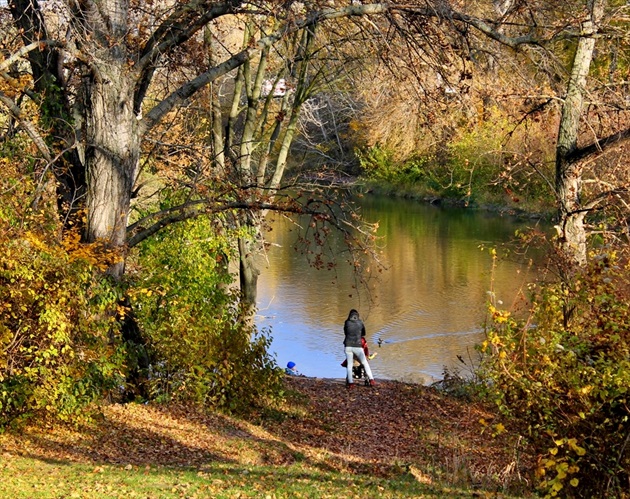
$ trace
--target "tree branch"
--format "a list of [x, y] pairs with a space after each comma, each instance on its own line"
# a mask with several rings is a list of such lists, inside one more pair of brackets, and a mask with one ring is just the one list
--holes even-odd
[[582, 148], [576, 150], [567, 156], [567, 162], [574, 163], [580, 161], [590, 156], [602, 154], [608, 149], [617, 146], [630, 139], [630, 128], [620, 131], [602, 139], [598, 140], [591, 144]]
[[138, 115], [144, 97], [152, 79], [155, 69], [155, 64], [159, 57], [173, 48], [186, 42], [196, 33], [214, 19], [233, 12], [243, 2], [239, 0], [229, 0], [225, 2], [216, 3], [205, 0], [197, 0], [186, 4], [175, 10], [156, 30], [147, 42], [139, 56], [136, 68], [141, 74], [137, 86], [134, 98], [134, 110]]
[[60, 42], [55, 40], [38, 40], [22, 47], [6, 59], [0, 62], [0, 73], [8, 68], [20, 58], [32, 51], [36, 49], [39, 49], [44, 46], [55, 47], [61, 47], [64, 45]]
[[592, 211], [604, 201], [611, 196], [619, 196], [623, 194], [627, 194], [629, 191], [628, 187], [618, 187], [616, 188], [602, 192], [592, 199], [582, 207], [581, 211]]
[[127, 245], [130, 249], [169, 225], [201, 216], [207, 214], [224, 212], [234, 210], [275, 211], [289, 213], [319, 215], [324, 215], [321, 211], [309, 208], [293, 202], [288, 202], [284, 204], [242, 200], [228, 201], [213, 199], [202, 199], [188, 202], [182, 205], [153, 213], [130, 225], [127, 229]]
[[340, 9], [325, 9], [311, 13], [305, 19], [285, 25], [273, 33], [260, 39], [255, 45], [245, 49], [181, 86], [165, 99], [158, 104], [146, 115], [141, 125], [145, 132], [154, 127], [167, 113], [199, 90], [219, 77], [242, 65], [264, 49], [271, 46], [290, 33], [312, 26], [322, 21], [344, 17], [370, 15], [383, 13], [389, 10], [390, 6], [386, 4], [368, 4], [366, 5], [354, 5]]
[[[287, 35], [315, 25], [324, 21], [348, 17], [372, 16], [389, 12], [398, 12], [411, 15], [446, 18], [471, 25], [489, 37], [505, 45], [514, 48], [527, 44], [540, 44], [544, 41], [533, 32], [519, 37], [509, 37], [497, 30], [487, 21], [463, 14], [453, 10], [447, 4], [441, 4], [440, 8], [420, 7], [416, 5], [398, 5], [387, 3], [373, 3], [375, 4], [352, 5], [342, 8], [329, 8], [311, 12], [300, 20], [292, 19], [271, 34], [260, 39], [256, 44], [246, 48], [183, 85], [149, 111], [142, 123], [144, 131], [148, 131], [165, 116], [168, 112], [208, 84], [243, 64], [262, 51], [265, 47], [269, 47]], [[196, 11], [195, 17], [200, 14], [196, 10], [207, 6], [207, 0], [198, 0], [181, 8], [162, 24], [148, 43], [138, 64], [145, 72], [136, 94], [136, 108], [140, 108], [140, 101], [150, 80], [152, 63], [162, 53], [186, 41], [205, 24], [214, 19], [235, 10], [240, 3], [236, 0], [215, 5], [204, 15], [195, 19], [191, 25], [185, 25], [186, 16]]]
[[52, 160], [52, 154], [41, 135], [37, 131], [35, 125], [30, 121], [23, 118], [22, 111], [15, 103], [13, 100], [8, 97], [2, 92], [0, 92], [0, 100], [9, 110], [9, 111], [19, 123], [23, 130], [26, 132], [42, 155], [49, 164]]
[[226, 74], [241, 65], [253, 56], [258, 50], [252, 48], [248, 48], [231, 57], [222, 63], [201, 74], [192, 80], [187, 82], [150, 110], [140, 123], [141, 133], [145, 133], [151, 129], [169, 112], [199, 90], [219, 77]]

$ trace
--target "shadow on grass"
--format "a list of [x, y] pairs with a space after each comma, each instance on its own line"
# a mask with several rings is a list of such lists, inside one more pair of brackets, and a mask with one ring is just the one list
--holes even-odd
[[349, 486], [369, 489], [371, 493], [359, 497], [386, 497], [402, 487], [402, 495], [441, 489], [438, 484], [450, 484], [455, 488], [511, 491], [523, 486], [524, 463], [515, 460], [512, 440], [506, 435], [491, 437], [479, 420], [494, 417], [481, 408], [446, 398], [429, 389], [397, 382], [382, 382], [374, 389], [356, 386], [351, 392], [336, 380], [294, 379], [286, 381], [291, 393], [287, 406], [260, 416], [254, 423], [214, 413], [205, 413], [182, 407], [132, 404], [105, 406], [102, 419], [82, 429], [30, 430], [14, 437], [0, 436], [0, 450], [61, 465], [76, 462], [99, 466], [165, 467], [213, 474], [225, 474], [246, 484], [253, 481], [276, 490], [298, 491], [306, 486], [314, 498], [320, 482], [326, 480], [341, 491]]

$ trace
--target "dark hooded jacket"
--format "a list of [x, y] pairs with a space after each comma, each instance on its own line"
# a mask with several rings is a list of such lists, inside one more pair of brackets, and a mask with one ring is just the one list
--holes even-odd
[[365, 336], [366, 333], [364, 324], [360, 318], [358, 313], [355, 309], [351, 310], [347, 319], [344, 324], [344, 346], [349, 347], [362, 347], [361, 338]]

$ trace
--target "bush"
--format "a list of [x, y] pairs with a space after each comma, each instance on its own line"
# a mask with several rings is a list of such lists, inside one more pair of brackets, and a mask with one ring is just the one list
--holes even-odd
[[33, 187], [26, 177], [21, 177], [9, 168], [4, 168], [1, 181], [4, 195], [0, 216], [0, 293], [3, 299], [0, 308], [0, 429], [12, 423], [32, 418], [78, 421], [90, 417], [86, 407], [122, 382], [122, 356], [116, 325], [117, 291], [109, 282], [99, 277], [101, 264], [111, 257], [94, 245], [80, 245], [75, 234], [66, 234], [62, 240], [55, 211], [42, 208], [33, 211], [25, 200], [32, 199]]
[[356, 151], [362, 173], [367, 179], [378, 181], [381, 180], [389, 182], [395, 181], [399, 173], [399, 167], [394, 158], [393, 152], [378, 145], [372, 147]]
[[276, 367], [267, 350], [270, 342], [268, 333], [253, 334], [252, 327], [246, 325], [237, 308], [237, 297], [229, 293], [231, 277], [224, 268], [230, 253], [228, 239], [217, 236], [207, 220], [199, 219], [168, 228], [141, 246], [138, 257], [138, 264], [141, 269], [133, 286], [129, 291], [142, 334], [149, 348], [150, 368], [147, 374], [150, 396], [159, 401], [189, 402], [234, 413], [242, 412], [271, 403], [283, 394], [280, 383], [282, 371]]
[[361, 150], [356, 152], [361, 168], [361, 172], [364, 178], [376, 185], [377, 189], [384, 190], [391, 189], [390, 195], [394, 193], [424, 197], [442, 197], [460, 199], [466, 195], [466, 188], [461, 186], [453, 187], [451, 175], [441, 167], [433, 157], [412, 158], [402, 162], [396, 162], [394, 152], [380, 146], [375, 146], [368, 149]]
[[630, 386], [630, 277], [628, 263], [622, 263], [615, 254], [601, 254], [594, 258], [588, 268], [582, 270], [569, 285], [549, 284], [536, 288], [530, 316], [525, 320], [516, 320], [507, 312], [490, 307], [492, 326], [480, 348], [485, 357], [479, 374], [485, 382], [486, 394], [505, 413], [523, 419], [529, 427], [529, 434], [541, 454], [537, 473], [541, 489], [548, 495], [602, 497], [620, 495], [630, 481], [630, 408], [628, 397]]

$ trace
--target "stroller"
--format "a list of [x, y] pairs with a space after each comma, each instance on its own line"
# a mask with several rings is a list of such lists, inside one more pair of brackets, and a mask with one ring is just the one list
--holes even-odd
[[355, 360], [355, 363], [352, 368], [353, 379], [358, 380], [364, 379], [364, 384], [365, 386], [369, 386], [369, 380], [366, 373], [365, 368], [359, 363]]
[[[370, 386], [370, 381], [365, 370], [364, 366], [356, 359], [354, 359], [354, 364], [352, 368], [352, 375], [353, 379], [358, 380], [363, 379], [365, 386]], [[367, 342], [363, 336], [361, 342], [366, 358], [370, 360], [374, 358], [376, 354], [370, 356], [368, 347]], [[347, 368], [347, 360], [344, 360], [341, 365], [342, 367]]]

